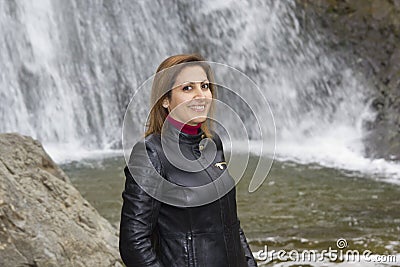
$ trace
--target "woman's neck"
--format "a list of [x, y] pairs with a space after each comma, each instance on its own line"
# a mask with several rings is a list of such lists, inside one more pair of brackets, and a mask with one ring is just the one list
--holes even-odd
[[196, 125], [192, 125], [186, 124], [176, 120], [170, 116], [167, 116], [167, 119], [171, 124], [182, 132], [188, 134], [194, 135], [198, 133], [199, 128], [201, 127], [201, 123], [199, 123]]

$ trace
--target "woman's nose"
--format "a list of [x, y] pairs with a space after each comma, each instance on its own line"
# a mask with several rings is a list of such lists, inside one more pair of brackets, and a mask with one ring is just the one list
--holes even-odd
[[198, 97], [204, 98], [205, 96], [205, 92], [202, 90], [201, 83], [196, 83], [195, 86], [195, 96]]

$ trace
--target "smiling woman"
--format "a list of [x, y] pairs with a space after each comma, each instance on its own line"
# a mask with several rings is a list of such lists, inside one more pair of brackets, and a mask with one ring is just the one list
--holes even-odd
[[210, 86], [207, 75], [201, 66], [190, 66], [185, 68], [179, 73], [177, 77], [170, 95], [164, 98], [162, 107], [167, 108], [170, 116], [177, 120], [190, 125], [197, 125], [197, 124], [205, 121], [210, 107], [212, 97], [212, 93], [209, 86]]
[[190, 126], [201, 124], [201, 128], [207, 137], [211, 137], [212, 120], [208, 119], [213, 117], [215, 108], [212, 100], [217, 97], [216, 87], [214, 83], [214, 76], [211, 68], [200, 55], [193, 54], [189, 55], [178, 55], [169, 57], [161, 63], [156, 72], [153, 83], [151, 95], [151, 108], [149, 116], [148, 125], [145, 135], [147, 136], [153, 133], [160, 133], [165, 120], [171, 118]]
[[[216, 92], [212, 70], [201, 56], [195, 54], [170, 56], [159, 66], [153, 82], [151, 96], [151, 110], [144, 140], [136, 143], [132, 150], [128, 165], [125, 169], [126, 179], [121, 216], [120, 235], [120, 254], [126, 266], [164, 266], [173, 267], [196, 266], [219, 267], [227, 266], [236, 267], [257, 266], [238, 219], [236, 201], [236, 190], [234, 181], [227, 171], [221, 140], [213, 129], [211, 116], [215, 111], [214, 103]], [[162, 201], [164, 195], [169, 195], [170, 202]], [[163, 187], [169, 183], [176, 187]], [[168, 150], [171, 145], [177, 146]], [[213, 197], [216, 191], [217, 198]]]

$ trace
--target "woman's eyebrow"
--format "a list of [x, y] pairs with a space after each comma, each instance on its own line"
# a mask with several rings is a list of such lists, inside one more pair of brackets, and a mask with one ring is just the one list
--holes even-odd
[[[176, 86], [178, 86], [186, 84], [193, 84], [198, 82], [196, 81], [186, 81], [184, 82], [183, 82]], [[206, 82], [204, 81], [208, 81], [208, 79], [204, 79], [206, 80], [201, 81], [201, 83]]]

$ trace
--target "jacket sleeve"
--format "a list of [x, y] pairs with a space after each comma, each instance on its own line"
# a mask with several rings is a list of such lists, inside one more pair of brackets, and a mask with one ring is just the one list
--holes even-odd
[[256, 261], [248, 244], [243, 230], [240, 226], [239, 229], [239, 233], [242, 246], [245, 252], [245, 256], [247, 261], [248, 267], [256, 267], [257, 265]]
[[[136, 179], [149, 179], [154, 174], [154, 167], [149, 165], [149, 159], [143, 151], [139, 151], [136, 146], [132, 149], [131, 159], [128, 165], [124, 170], [126, 178], [125, 188], [122, 194], [123, 204], [121, 213], [120, 234], [119, 247], [121, 258], [127, 267], [133, 266], [162, 267], [153, 247], [152, 240], [152, 235], [156, 225], [160, 206], [160, 202], [152, 197], [134, 180], [134, 175]], [[150, 156], [154, 152], [146, 146], [144, 151], [148, 151]]]

